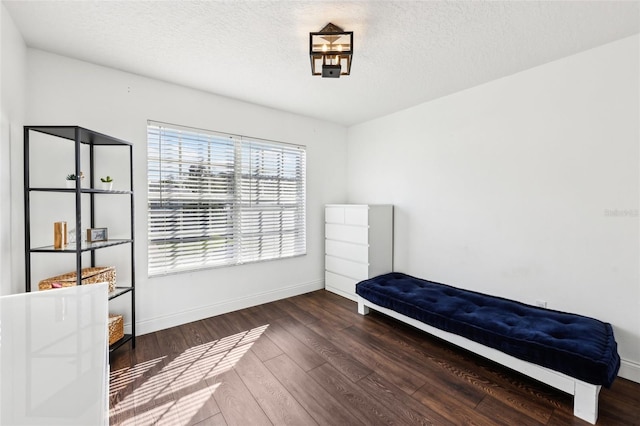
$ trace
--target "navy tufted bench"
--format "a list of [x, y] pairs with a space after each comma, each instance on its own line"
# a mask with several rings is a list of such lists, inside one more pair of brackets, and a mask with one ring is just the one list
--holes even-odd
[[617, 375], [620, 365], [620, 360], [611, 325], [592, 318], [535, 307], [518, 302], [428, 281], [395, 272], [360, 282], [356, 287], [359, 314], [367, 314], [369, 308], [379, 311], [457, 345], [465, 348], [559, 389], [574, 395], [574, 415], [592, 423], [596, 423], [598, 396], [601, 386], [609, 387]]

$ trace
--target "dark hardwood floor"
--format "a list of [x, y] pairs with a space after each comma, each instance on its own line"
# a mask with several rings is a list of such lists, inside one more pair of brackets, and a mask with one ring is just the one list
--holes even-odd
[[[110, 400], [110, 425], [262, 425], [279, 424], [302, 425], [463, 424], [486, 425], [587, 425], [572, 415], [572, 397], [430, 336], [375, 312], [367, 316], [357, 315], [356, 303], [323, 290], [140, 336], [134, 351], [127, 344], [111, 355]], [[618, 377], [611, 389], [601, 390], [598, 425], [640, 425], [640, 385]]]

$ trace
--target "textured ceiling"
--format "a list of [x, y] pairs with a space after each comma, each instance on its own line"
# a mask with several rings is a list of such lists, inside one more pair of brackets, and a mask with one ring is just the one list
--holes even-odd
[[[90, 62], [254, 103], [347, 125], [356, 124], [625, 37], [639, 32], [640, 10], [638, 1], [508, 1], [504, 2], [466, 1], [462, 2], [428, 1], [33, 1], [4, 1], [6, 7], [29, 46]], [[354, 33], [354, 57], [351, 75], [336, 80], [311, 76], [308, 49], [309, 32], [319, 31], [328, 21]]]

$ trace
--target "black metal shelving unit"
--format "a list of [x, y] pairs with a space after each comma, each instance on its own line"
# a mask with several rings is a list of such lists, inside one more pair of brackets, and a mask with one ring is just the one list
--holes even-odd
[[[130, 299], [131, 325], [131, 334], [127, 334], [108, 348], [111, 352], [129, 342], [135, 349], [135, 265], [133, 167], [133, 147], [131, 143], [77, 126], [24, 126], [24, 189], [25, 211], [25, 268], [26, 272], [25, 287], [26, 292], [31, 292], [31, 254], [36, 253], [56, 253], [75, 254], [76, 260], [77, 285], [81, 285], [82, 253], [90, 252], [90, 266], [96, 266], [96, 250], [121, 245], [129, 245], [131, 250], [131, 281], [129, 286], [116, 286], [115, 290], [109, 293], [109, 300], [128, 295]], [[75, 145], [75, 176], [81, 176], [81, 145], [89, 145], [89, 188], [83, 188], [79, 177], [74, 188], [30, 187], [30, 136], [32, 131], [72, 141]], [[35, 192], [70, 193], [75, 194], [75, 220], [76, 244], [70, 244], [59, 250], [53, 246], [31, 247], [31, 194]], [[88, 243], [82, 240], [82, 198], [87, 195], [90, 199], [90, 223], [88, 228], [95, 228], [95, 198], [115, 195], [130, 195], [130, 238]], [[125, 191], [119, 190], [103, 190], [94, 188], [94, 146], [111, 146], [128, 151], [130, 189]]]

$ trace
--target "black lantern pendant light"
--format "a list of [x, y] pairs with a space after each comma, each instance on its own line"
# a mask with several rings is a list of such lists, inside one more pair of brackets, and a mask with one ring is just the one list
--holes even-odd
[[351, 66], [353, 51], [353, 32], [345, 31], [329, 22], [321, 31], [310, 33], [310, 55], [312, 75], [320, 75], [323, 77], [338, 78], [342, 75], [349, 75]]

